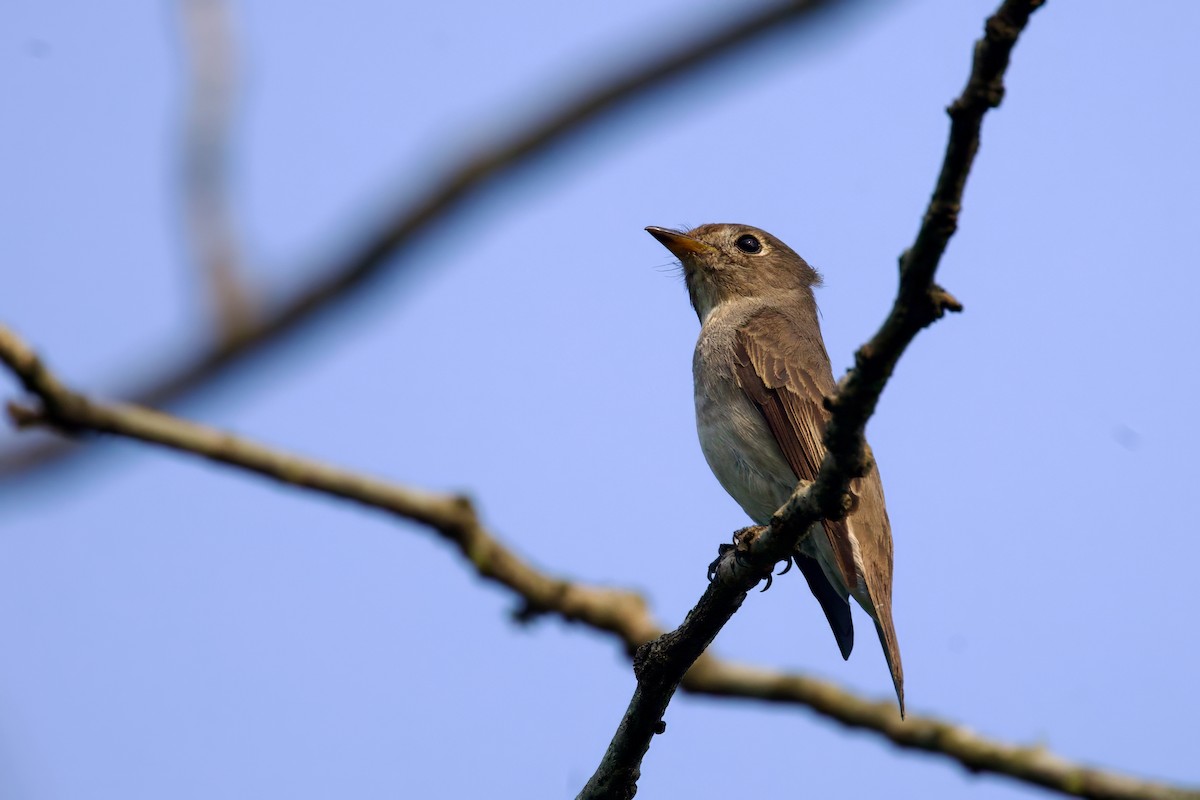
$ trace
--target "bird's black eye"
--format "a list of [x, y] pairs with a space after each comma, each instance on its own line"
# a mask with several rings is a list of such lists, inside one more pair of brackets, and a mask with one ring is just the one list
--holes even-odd
[[745, 253], [754, 254], [762, 251], [762, 246], [759, 240], [753, 235], [746, 234], [738, 238], [735, 243], [737, 248]]

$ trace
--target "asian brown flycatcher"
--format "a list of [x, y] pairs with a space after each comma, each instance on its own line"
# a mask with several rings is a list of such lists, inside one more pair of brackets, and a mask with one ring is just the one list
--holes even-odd
[[[702, 325], [693, 360], [695, 405], [699, 438], [706, 460], [720, 483], [756, 523], [764, 526], [791, 495], [800, 480], [814, 481], [825, 453], [823, 433], [830, 414], [822, 402], [836, 387], [821, 333], [813, 288], [821, 283], [820, 275], [787, 245], [765, 231], [738, 224], [706, 224], [685, 233], [652, 226], [645, 229], [681, 260], [690, 299]], [[853, 626], [848, 597], [853, 596], [874, 622], [890, 670], [903, 716], [903, 671], [892, 615], [893, 544], [879, 473], [872, 460], [868, 474], [850, 483], [858, 504], [843, 520], [816, 523], [793, 557], [825, 614], [845, 659], [853, 648]]]

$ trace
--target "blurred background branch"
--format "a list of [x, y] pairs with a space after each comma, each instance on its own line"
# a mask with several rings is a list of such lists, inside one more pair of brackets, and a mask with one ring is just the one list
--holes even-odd
[[[232, 91], [232, 49], [227, 10], [221, 0], [187, 0], [184, 13], [193, 66], [192, 132], [188, 135], [189, 218], [200, 267], [207, 277], [218, 328], [208, 348], [175, 360], [164, 372], [127, 387], [117, 379], [109, 393], [142, 405], [163, 408], [219, 378], [234, 365], [298, 330], [323, 312], [354, 297], [386, 271], [414, 266], [401, 258], [406, 249], [472, 199], [584, 130], [610, 120], [615, 113], [668, 84], [687, 78], [768, 36], [793, 27], [843, 0], [790, 0], [747, 9], [732, 19], [724, 19], [689, 41], [663, 43], [660, 55], [644, 63], [628, 65], [625, 51], [616, 47], [608, 63], [622, 65], [542, 117], [463, 156], [415, 202], [397, 210], [386, 224], [325, 266], [310, 285], [279, 288], [255, 304], [253, 317], [237, 268], [237, 256], [226, 193], [226, 138]], [[17, 444], [0, 453], [0, 479], [48, 466], [76, 451], [79, 445], [50, 440], [32, 446]], [[212, 167], [211, 174], [196, 174], [199, 167]], [[144, 363], [148, 357], [139, 354], [133, 363]]]
[[183, 135], [183, 160], [185, 213], [193, 263], [209, 307], [217, 343], [237, 342], [257, 319], [243, 273], [230, 189], [231, 126], [236, 106], [238, 66], [231, 13], [226, 0], [180, 0], [179, 15], [189, 75]]

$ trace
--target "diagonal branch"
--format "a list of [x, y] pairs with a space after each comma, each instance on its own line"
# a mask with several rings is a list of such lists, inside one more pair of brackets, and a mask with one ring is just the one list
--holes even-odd
[[[256, 318], [240, 321], [236, 335], [216, 338], [205, 351], [177, 361], [170, 371], [116, 393], [140, 405], [161, 406], [180, 399], [227, 373], [232, 367], [309, 323], [319, 314], [351, 298], [388, 270], [401, 268], [396, 258], [422, 235], [460, 209], [467, 202], [563, 142], [610, 118], [615, 112], [659, 88], [692, 75], [716, 61], [751, 46], [771, 34], [814, 16], [813, 12], [835, 5], [837, 0], [788, 0], [749, 10], [739, 18], [720, 22], [696, 40], [662, 48], [663, 57], [607, 78], [522, 130], [467, 155], [412, 205], [396, 211], [390, 222], [318, 273], [322, 276]], [[50, 464], [74, 450], [70, 443], [60, 440], [16, 447], [0, 454], [0, 478]]]
[[[135, 439], [225, 464], [284, 484], [342, 499], [422, 524], [455, 548], [481, 577], [505, 587], [524, 602], [518, 620], [549, 613], [613, 635], [630, 655], [664, 633], [638, 593], [577, 583], [542, 572], [501, 542], [486, 528], [467, 499], [408, 488], [282, 452], [233, 435], [142, 407], [98, 402], [63, 385], [14, 332], [0, 325], [0, 357], [38, 404], [8, 403], [9, 416], [19, 427], [46, 426], [78, 434], [99, 432]], [[682, 689], [694, 694], [782, 703], [808, 708], [845, 726], [878, 733], [902, 748], [946, 756], [973, 773], [989, 772], [1071, 795], [1109, 800], [1200, 800], [1200, 791], [1150, 782], [1069, 762], [1040, 747], [1024, 747], [991, 740], [951, 723], [931, 717], [911, 716], [900, 722], [890, 702], [872, 702], [823, 680], [732, 663], [703, 653], [683, 676]]]
[[1019, 34], [1043, 0], [1005, 0], [985, 25], [985, 36], [976, 43], [972, 69], [964, 92], [950, 107], [951, 129], [940, 175], [915, 242], [901, 257], [899, 290], [894, 305], [876, 335], [856, 352], [855, 364], [826, 403], [832, 415], [825, 431], [826, 453], [815, 481], [798, 489], [767, 527], [740, 537], [737, 547], [727, 547], [713, 569], [714, 579], [679, 628], [640, 649], [635, 658], [636, 687], [630, 703], [595, 773], [578, 796], [581, 800], [634, 797], [642, 761], [654, 735], [663, 731], [662, 717], [682, 678], [742, 604], [748, 590], [769, 574], [774, 565], [791, 554], [817, 520], [843, 517], [850, 481], [866, 472], [865, 427], [901, 355], [919, 332], [947, 312], [962, 310], [956, 300], [932, 282], [936, 269], [955, 226], [967, 177], [978, 147], [982, 118], [988, 109], [998, 106], [1003, 94], [1003, 75]]
[[0, 324], [0, 359], [38, 401], [37, 407], [15, 401], [7, 403], [8, 418], [19, 428], [45, 426], [72, 435], [103, 433], [134, 439], [218, 462], [286, 484], [346, 500], [425, 525], [454, 545], [482, 577], [498, 582], [517, 593], [526, 603], [525, 617], [549, 611], [614, 634], [635, 646], [659, 634], [640, 596], [631, 592], [581, 586], [540, 572], [500, 542], [482, 525], [468, 498], [409, 488], [279, 451], [217, 429], [192, 423], [159, 411], [128, 404], [98, 402], [65, 386], [47, 369], [31, 348], [12, 331]]

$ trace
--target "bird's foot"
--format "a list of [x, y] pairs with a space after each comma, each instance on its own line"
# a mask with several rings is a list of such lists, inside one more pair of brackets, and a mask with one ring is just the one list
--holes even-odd
[[[716, 580], [721, 563], [732, 552], [735, 569], [755, 569], [748, 557], [749, 550], [758, 537], [767, 529], [763, 526], [751, 526], [737, 530], [733, 535], [733, 543], [719, 545], [717, 558], [708, 566], [707, 575], [709, 582]], [[762, 591], [766, 591], [772, 585], [773, 575], [769, 569], [762, 577], [767, 581]], [[784, 573], [790, 568], [791, 562], [789, 558]]]

